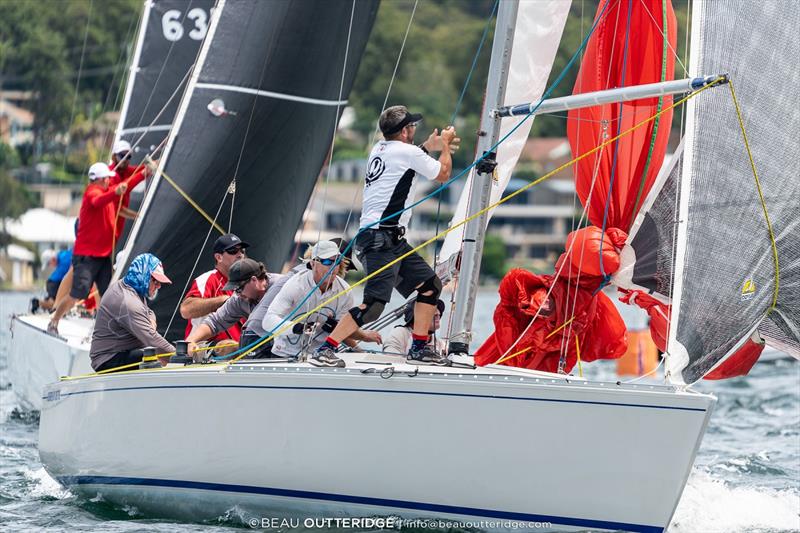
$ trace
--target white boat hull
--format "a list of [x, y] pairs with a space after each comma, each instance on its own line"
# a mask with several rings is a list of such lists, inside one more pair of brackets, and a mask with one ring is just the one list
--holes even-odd
[[90, 319], [67, 317], [62, 320], [59, 326], [60, 338], [46, 333], [49, 315], [45, 314], [12, 316], [11, 327], [12, 336], [8, 353], [9, 378], [19, 406], [25, 411], [40, 411], [42, 404], [42, 392], [46, 384], [56, 381], [63, 376], [80, 375], [92, 372], [89, 355], [90, 335], [92, 323]]
[[[304, 364], [258, 364], [137, 372], [66, 381], [46, 386], [40, 426], [40, 455], [47, 472], [76, 492], [134, 506], [148, 514], [200, 520], [220, 516], [234, 508], [256, 517], [341, 517], [394, 516], [550, 523], [556, 530], [567, 527], [658, 532], [668, 525], [683, 489], [715, 401], [713, 397], [649, 385], [600, 384], [522, 371], [427, 369], [413, 377], [402, 372], [412, 368], [398, 362], [390, 379], [384, 365], [357, 362], [359, 355], [351, 355], [347, 369], [317, 369]], [[486, 523], [482, 529], [505, 529]]]

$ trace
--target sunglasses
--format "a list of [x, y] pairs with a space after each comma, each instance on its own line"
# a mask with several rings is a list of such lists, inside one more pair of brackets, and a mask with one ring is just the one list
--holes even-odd
[[126, 159], [130, 159], [131, 155], [130, 152], [121, 152], [116, 154], [117, 158], [117, 159], [121, 161]]
[[332, 265], [336, 262], [337, 258], [331, 258], [323, 259], [317, 258], [315, 260], [324, 266], [330, 266]]
[[234, 248], [226, 249], [225, 252], [226, 253], [230, 255], [237, 255], [240, 253], [244, 253], [244, 249], [240, 247], [236, 247]]

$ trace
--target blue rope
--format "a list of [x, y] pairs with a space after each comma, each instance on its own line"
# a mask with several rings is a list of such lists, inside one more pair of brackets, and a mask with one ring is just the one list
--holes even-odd
[[[608, 214], [612, 191], [616, 175], [616, 166], [620, 142], [619, 139], [614, 144], [614, 152], [612, 160], [611, 174], [605, 203], [602, 227], [602, 238], [604, 238], [608, 220]], [[628, 0], [628, 17], [627, 17], [622, 70], [621, 87], [625, 87], [625, 78], [629, 44], [630, 26], [632, 14], [632, 0]], [[600, 285], [593, 293], [596, 294], [611, 282], [611, 275], [605, 273], [603, 262], [603, 250], [601, 245], [598, 252], [601, 272], [603, 279]], [[621, 123], [623, 112], [623, 107], [620, 103], [616, 136], [621, 133]]]
[[[409, 206], [387, 216], [365, 227], [359, 229], [355, 237], [351, 240], [325, 275], [309, 292], [303, 300], [276, 326], [264, 336], [244, 347], [226, 356], [212, 358], [216, 361], [224, 361], [245, 352], [279, 330], [286, 322], [290, 321], [314, 293], [337, 268], [341, 262], [341, 258], [351, 249], [358, 236], [371, 227], [393, 218], [435, 196], [469, 171], [486, 157], [482, 155], [467, 167], [444, 183], [438, 188]], [[570, 59], [567, 64], [553, 83], [544, 93], [537, 103], [521, 121], [486, 152], [492, 152], [508, 138], [532, 116], [540, 106], [559, 85], [580, 55], [597, 26], [606, 16], [606, 9], [613, 0], [609, 0], [603, 8], [579, 47]]]

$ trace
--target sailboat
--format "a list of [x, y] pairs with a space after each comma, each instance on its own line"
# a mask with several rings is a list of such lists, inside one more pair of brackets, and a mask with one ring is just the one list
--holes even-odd
[[[133, 146], [131, 164], [140, 164], [146, 155], [152, 153], [161, 145], [172, 126], [180, 99], [206, 33], [214, 0], [146, 0], [144, 4], [135, 45], [131, 59], [119, 123], [114, 140], [126, 140]], [[64, 376], [86, 374], [92, 371], [88, 357], [93, 320], [68, 314], [61, 322], [59, 336], [46, 334], [49, 317], [45, 314], [24, 314], [12, 317], [11, 330], [13, 335], [9, 353], [9, 376], [19, 406], [26, 411], [38, 411], [42, 404], [42, 390], [45, 385]], [[135, 192], [132, 207], [138, 202]]]
[[[740, 314], [724, 350], [698, 349], [678, 332], [673, 338], [685, 348], [688, 359], [677, 357], [669, 366], [674, 381], [663, 385], [614, 383], [492, 364], [476, 368], [469, 354], [471, 310], [458, 310], [461, 328], [453, 367], [419, 368], [389, 354], [343, 353], [346, 368], [317, 368], [302, 362], [242, 360], [231, 363], [166, 367], [64, 380], [46, 386], [41, 417], [39, 451], [46, 470], [74, 492], [132, 506], [147, 514], [198, 520], [236, 512], [257, 517], [388, 517], [456, 519], [486, 530], [519, 528], [577, 528], [653, 532], [666, 530], [678, 503], [716, 399], [684, 385], [696, 381], [694, 370], [724, 359], [749, 332], [760, 324], [769, 301], [756, 294], [762, 306], [748, 323]], [[709, 114], [734, 113], [726, 88], [698, 89], [719, 82], [718, 72], [728, 72], [746, 109], [764, 111], [755, 103], [769, 77], [753, 73], [740, 35], [729, 31], [744, 11], [753, 33], [793, 48], [799, 10], [743, 2], [702, 2], [694, 2], [691, 79], [632, 91], [647, 99], [668, 91], [697, 93], [688, 111], [687, 131], [680, 183], [698, 180], [713, 188], [714, 179], [700, 163], [728, 162], [736, 150], [718, 151], [726, 138], [741, 141], [738, 129], [713, 129], [714, 135], [697, 135]], [[563, 2], [503, 2], [499, 6], [482, 128], [483, 149], [498, 144], [501, 108], [515, 103], [503, 90], [521, 42], [542, 53], [534, 63], [548, 73], [570, 4]], [[206, 66], [230, 65], [230, 44], [218, 48], [215, 39], [247, 36], [229, 10], [249, 3], [218, 3], [198, 65], [178, 113], [178, 131], [173, 131], [159, 171], [172, 175], [171, 152], [182, 158], [183, 117], [202, 117], [211, 95], [193, 87], [211, 85]], [[474, 274], [467, 275], [470, 254], [479, 253], [489, 199], [492, 177], [477, 175], [472, 183], [483, 190], [453, 229], [477, 219], [464, 230], [458, 302], [474, 306]], [[706, 204], [689, 201], [694, 190], [682, 195], [677, 246], [688, 250]], [[679, 332], [698, 303], [690, 292], [677, 286], [670, 294], [682, 307], [671, 328]], [[539, 110], [565, 105], [595, 105], [598, 98], [628, 98], [624, 89], [614, 94], [576, 95], [573, 100], [535, 104]], [[760, 161], [773, 139], [757, 132], [755, 115], [747, 115], [755, 161]], [[763, 179], [767, 206], [774, 206], [777, 183], [785, 191], [784, 170]], [[776, 95], [772, 103], [796, 129], [798, 114]], [[653, 213], [665, 188], [653, 186], [642, 216]], [[695, 260], [689, 250], [679, 260], [685, 279]], [[789, 239], [788, 226], [773, 224], [778, 239]], [[754, 284], [769, 287], [768, 265]], [[710, 235], [701, 246], [730, 246]], [[791, 63], [763, 62], [783, 69], [791, 80]], [[745, 189], [743, 173], [727, 175]], [[549, 29], [544, 34], [528, 31], [534, 23]], [[226, 102], [226, 107], [239, 111], [242, 104]]]

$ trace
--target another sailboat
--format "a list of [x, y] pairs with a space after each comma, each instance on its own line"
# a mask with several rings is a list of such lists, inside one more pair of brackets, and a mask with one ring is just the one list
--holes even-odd
[[[136, 164], [162, 144], [171, 127], [183, 91], [205, 35], [214, 0], [145, 0], [135, 46], [129, 67], [129, 71], [119, 123], [115, 138], [129, 141], [133, 148], [132, 162]], [[49, 317], [45, 314], [27, 314], [13, 317], [11, 325], [13, 335], [9, 353], [9, 377], [21, 409], [38, 411], [41, 407], [43, 386], [63, 376], [78, 375], [91, 372], [88, 355], [93, 323], [91, 319], [68, 315], [61, 321], [59, 337], [46, 334]]]
[[[453, 368], [418, 368], [393, 355], [343, 354], [347, 368], [322, 368], [283, 360], [238, 362], [230, 364], [175, 366], [61, 381], [47, 386], [40, 428], [40, 456], [49, 473], [76, 492], [134, 506], [146, 513], [195, 520], [223, 515], [232, 509], [255, 517], [364, 516], [443, 517], [472, 521], [484, 518], [483, 529], [507, 529], [509, 520], [552, 526], [653, 532], [666, 530], [677, 505], [716, 399], [676, 385], [625, 385], [495, 365], [475, 368], [471, 356], [455, 355]], [[483, 115], [485, 121], [494, 121], [494, 107], [509, 104], [500, 89], [518, 31], [526, 30], [516, 20], [548, 21], [545, 26], [563, 25], [565, 2], [500, 2], [492, 59], [493, 83]], [[189, 116], [203, 117], [211, 95], [190, 89], [180, 109]], [[240, 17], [228, 18], [228, 7], [247, 4], [221, 2], [208, 33], [229, 35], [223, 21], [242, 22]], [[179, 161], [187, 161], [181, 147], [182, 128], [170, 139]], [[728, 10], [733, 3], [697, 3], [697, 9]], [[202, 64], [221, 65], [211, 58], [212, 44], [205, 43]], [[739, 79], [750, 66], [730, 65], [731, 78]], [[202, 66], [191, 83], [210, 85]], [[465, 333], [470, 330], [471, 311], [461, 313]], [[386, 466], [393, 461], [406, 465], [387, 476]], [[161, 170], [171, 174], [173, 163], [162, 161]], [[470, 339], [465, 334], [459, 340], [467, 352]], [[680, 90], [691, 91], [695, 82], [687, 80]], [[782, 36], [793, 39], [793, 32], [782, 28]], [[240, 113], [241, 105], [225, 105]], [[479, 242], [485, 225], [475, 232]]]

